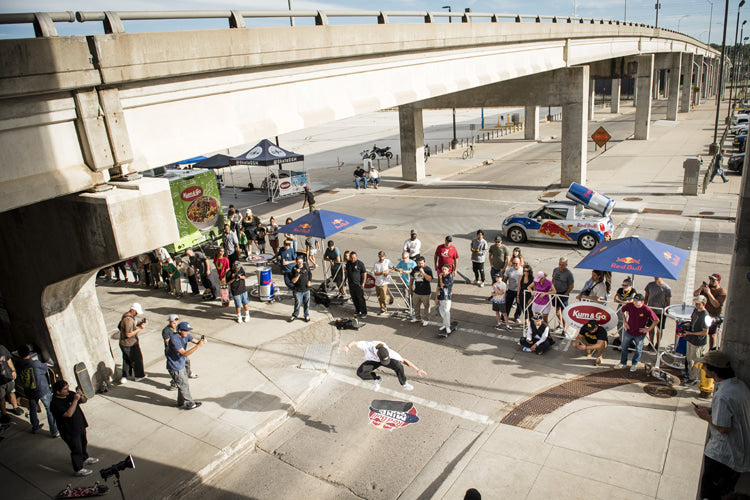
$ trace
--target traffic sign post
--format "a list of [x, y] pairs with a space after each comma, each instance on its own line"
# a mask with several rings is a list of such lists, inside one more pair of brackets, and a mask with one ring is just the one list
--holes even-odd
[[591, 136], [592, 139], [599, 148], [604, 147], [606, 152], [606, 143], [611, 139], [611, 135], [602, 127], [599, 127]]

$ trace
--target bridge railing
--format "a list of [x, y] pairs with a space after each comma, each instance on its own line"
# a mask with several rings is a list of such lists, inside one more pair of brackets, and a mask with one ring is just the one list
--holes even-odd
[[[315, 25], [328, 26], [330, 18], [344, 18], [362, 20], [372, 20], [378, 24], [389, 24], [391, 18], [419, 18], [425, 23], [434, 23], [438, 18], [459, 19], [461, 23], [482, 22], [496, 23], [501, 22], [521, 23], [526, 22], [540, 23], [545, 22], [556, 23], [603, 24], [647, 28], [654, 28], [650, 25], [615, 20], [564, 16], [525, 14], [454, 12], [402, 11], [347, 10], [198, 10], [190, 11], [97, 11], [22, 13], [0, 14], [0, 24], [33, 24], [36, 36], [41, 37], [57, 36], [55, 22], [101, 22], [105, 33], [126, 33], [123, 21], [180, 20], [205, 19], [226, 19], [230, 28], [246, 28], [245, 19], [262, 19], [289, 18], [293, 24], [294, 19], [313, 20]], [[665, 31], [673, 31], [665, 28], [659, 28]]]

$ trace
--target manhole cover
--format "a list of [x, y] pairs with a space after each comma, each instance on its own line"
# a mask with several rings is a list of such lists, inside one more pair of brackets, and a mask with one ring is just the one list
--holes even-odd
[[373, 230], [377, 229], [377, 226], [365, 226], [361, 229], [366, 230]]
[[699, 215], [707, 216], [712, 215], [714, 215], [714, 212], [710, 211], [702, 211], [704, 212], [699, 212]]
[[636, 197], [627, 197], [623, 198], [623, 201], [634, 202], [638, 201], [642, 201], [642, 198]]
[[428, 207], [433, 207], [438, 205], [435, 203], [428, 203], [423, 206]]
[[653, 397], [660, 398], [664, 399], [673, 397], [677, 395], [677, 390], [672, 387], [666, 385], [660, 384], [647, 384], [643, 390], [649, 395]]

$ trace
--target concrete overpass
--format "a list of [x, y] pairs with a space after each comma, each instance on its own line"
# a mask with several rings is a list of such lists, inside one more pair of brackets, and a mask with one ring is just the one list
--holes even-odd
[[[563, 106], [561, 183], [585, 182], [587, 125], [592, 108], [592, 79], [637, 80], [635, 139], [648, 139], [653, 79], [668, 69], [668, 119], [676, 120], [678, 112], [688, 112], [693, 87], [700, 87], [705, 98], [717, 88], [717, 53], [693, 38], [667, 30], [612, 21], [489, 14], [454, 14], [462, 23], [434, 22], [449, 13], [293, 12], [293, 16], [315, 18], [315, 26], [247, 28], [245, 18], [290, 16], [290, 12], [214, 12], [157, 14], [163, 17], [225, 17], [229, 29], [126, 34], [122, 20], [156, 17], [154, 13], [76, 13], [77, 20], [104, 22], [105, 34], [59, 37], [54, 22], [71, 21], [70, 13], [0, 15], [0, 22], [34, 22], [37, 38], [0, 41], [0, 149], [4, 152], [0, 180], [0, 227], [15, 238], [3, 238], [0, 286], [11, 317], [7, 343], [35, 342], [56, 356], [66, 377], [77, 360], [100, 368], [99, 378], [106, 377], [115, 365], [103, 339], [107, 332], [93, 290], [93, 270], [173, 241], [177, 234], [166, 180], [140, 178], [138, 172], [173, 161], [379, 109], [399, 106], [404, 178], [418, 181], [424, 178], [422, 108], [524, 105], [533, 117], [536, 106]], [[331, 25], [328, 18], [355, 14], [377, 19], [377, 24]], [[536, 140], [539, 125], [529, 120], [525, 137]], [[418, 23], [391, 24], [397, 16], [418, 18]], [[45, 260], [45, 250], [56, 253], [57, 258]]]

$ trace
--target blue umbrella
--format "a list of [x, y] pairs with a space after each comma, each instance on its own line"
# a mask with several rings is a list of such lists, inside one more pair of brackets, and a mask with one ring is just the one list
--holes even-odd
[[364, 221], [364, 219], [336, 212], [324, 210], [315, 210], [315, 211], [299, 218], [288, 224], [280, 228], [277, 232], [282, 233], [296, 234], [319, 238], [326, 238], [353, 225]]
[[677, 280], [688, 255], [687, 251], [673, 246], [648, 239], [637, 237], [629, 237], [603, 242], [598, 245], [579, 263], [574, 267], [579, 268], [667, 278]]

